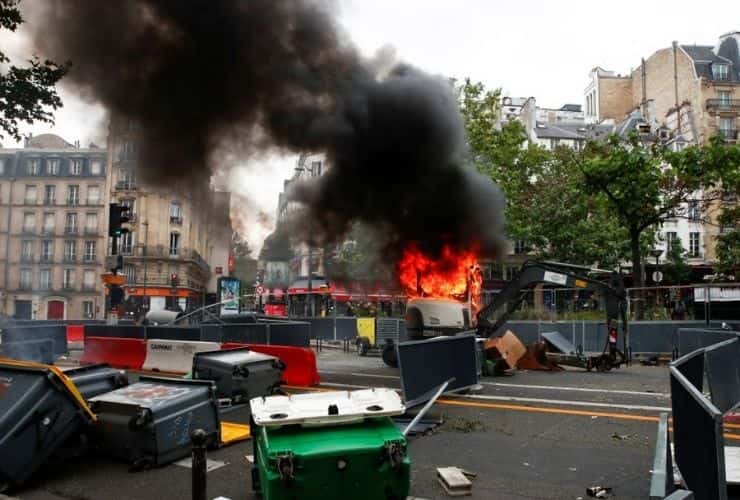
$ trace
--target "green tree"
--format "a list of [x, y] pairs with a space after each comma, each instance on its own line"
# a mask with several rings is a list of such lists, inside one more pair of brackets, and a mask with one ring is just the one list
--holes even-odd
[[500, 125], [500, 90], [487, 90], [483, 84], [466, 80], [457, 87], [461, 113], [463, 117], [470, 150], [471, 161], [479, 171], [491, 177], [502, 189], [506, 196], [505, 216], [507, 236], [510, 240], [521, 242], [539, 257], [583, 264], [615, 265], [623, 254], [625, 235], [603, 199], [597, 195], [584, 195], [582, 188], [582, 175], [573, 160], [574, 153], [566, 148], [559, 148], [552, 152], [528, 142], [525, 129], [521, 122], [514, 120]]
[[664, 284], [686, 284], [690, 279], [691, 273], [691, 269], [686, 260], [687, 254], [680, 238], [676, 237], [670, 241], [670, 245], [667, 249], [666, 258], [666, 263], [662, 266], [662, 271], [664, 275]]
[[[47, 60], [42, 61], [34, 55], [28, 62], [28, 66], [21, 67], [10, 64], [10, 58], [0, 50], [0, 65], [5, 66], [0, 75], [0, 129], [15, 139], [20, 140], [19, 122], [30, 123], [37, 121], [53, 123], [53, 111], [63, 105], [57, 93], [54, 85], [67, 73], [70, 63], [60, 64]], [[19, 7], [19, 0], [0, 0], [0, 29], [15, 31], [23, 21]]]
[[[644, 249], [644, 237], [647, 232], [652, 231], [667, 218], [687, 215], [688, 201], [694, 202], [702, 213], [718, 199], [717, 185], [732, 167], [733, 157], [721, 140], [714, 139], [707, 145], [689, 147], [680, 152], [672, 152], [659, 145], [647, 145], [641, 142], [636, 134], [632, 134], [626, 141], [614, 136], [604, 143], [590, 143], [585, 156], [579, 163], [587, 192], [603, 194], [612, 211], [629, 237], [634, 286], [642, 287], [644, 283], [642, 270]], [[637, 317], [642, 316], [638, 305], [636, 311]]]
[[255, 283], [257, 271], [257, 260], [252, 257], [252, 250], [246, 240], [238, 233], [235, 232], [232, 234], [231, 247], [231, 251], [234, 257], [234, 276], [242, 281], [242, 288], [246, 289]]

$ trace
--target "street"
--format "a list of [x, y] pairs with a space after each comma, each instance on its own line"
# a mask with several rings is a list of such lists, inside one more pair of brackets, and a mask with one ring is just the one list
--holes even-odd
[[[430, 411], [428, 418], [442, 417], [444, 421], [431, 435], [409, 437], [412, 465], [411, 496], [429, 499], [448, 498], [436, 481], [436, 467], [456, 466], [475, 472], [472, 498], [523, 499], [561, 499], [585, 497], [585, 488], [598, 485], [612, 487], [615, 499], [645, 498], [648, 492], [658, 414], [670, 407], [667, 368], [633, 366], [607, 373], [589, 373], [575, 369], [562, 372], [518, 372], [512, 377], [483, 378], [481, 392], [453, 397], [445, 396]], [[126, 465], [99, 458], [87, 458], [47, 464], [17, 496], [25, 500], [66, 500], [129, 499], [156, 500], [190, 497], [190, 469], [175, 464], [142, 472], [128, 472]], [[331, 390], [371, 386], [400, 387], [396, 369], [385, 367], [378, 357], [364, 357], [325, 349], [318, 356], [322, 385], [311, 390]], [[251, 440], [208, 453], [208, 458], [220, 467], [208, 472], [208, 498], [225, 497], [231, 499], [256, 498], [251, 490], [250, 465], [245, 457], [252, 454]], [[224, 420], [246, 422], [246, 412], [242, 409], [225, 414]], [[300, 392], [299, 388], [287, 388], [288, 392]]]

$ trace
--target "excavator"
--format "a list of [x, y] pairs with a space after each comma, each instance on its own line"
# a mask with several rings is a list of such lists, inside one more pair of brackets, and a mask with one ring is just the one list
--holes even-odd
[[[588, 356], [580, 352], [562, 357], [558, 362], [603, 371], [607, 371], [626, 362], [625, 352], [628, 344], [627, 313], [627, 295], [621, 275], [610, 270], [606, 282], [589, 276], [590, 268], [554, 262], [526, 261], [518, 272], [491, 301], [476, 314], [476, 325], [472, 326], [470, 310], [467, 304], [450, 299], [426, 298], [416, 298], [408, 301], [406, 316], [406, 335], [403, 340], [416, 340], [443, 335], [453, 335], [473, 333], [478, 337], [494, 338], [498, 330], [525, 299], [528, 291], [537, 284], [547, 284], [577, 290], [588, 290], [598, 293], [604, 302], [607, 325], [620, 323], [624, 350], [609, 349], [607, 342], [601, 354]], [[398, 366], [395, 345], [388, 338], [382, 352], [383, 361], [390, 366]]]

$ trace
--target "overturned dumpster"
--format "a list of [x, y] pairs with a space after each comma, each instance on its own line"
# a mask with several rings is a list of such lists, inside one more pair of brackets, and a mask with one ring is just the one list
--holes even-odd
[[66, 440], [96, 419], [70, 379], [56, 367], [29, 362], [0, 359], [0, 491], [27, 481], [40, 465], [64, 444]]

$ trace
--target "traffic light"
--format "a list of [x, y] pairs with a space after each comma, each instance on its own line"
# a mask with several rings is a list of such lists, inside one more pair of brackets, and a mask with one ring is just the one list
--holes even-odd
[[120, 237], [122, 234], [130, 232], [127, 228], [123, 228], [122, 225], [130, 221], [130, 207], [118, 204], [119, 203], [111, 203], [109, 206], [109, 237]]
[[125, 295], [124, 289], [119, 285], [111, 284], [113, 285], [109, 285], [110, 307], [114, 308], [120, 305], [124, 301]]
[[170, 279], [172, 288], [173, 287], [177, 287], [179, 283], [179, 279], [177, 274], [176, 273], [172, 273]]

